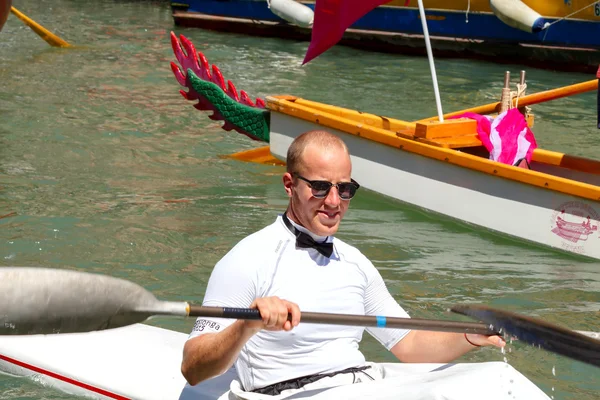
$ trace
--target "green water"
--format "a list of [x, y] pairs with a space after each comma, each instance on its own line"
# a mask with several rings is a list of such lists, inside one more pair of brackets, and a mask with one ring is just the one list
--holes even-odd
[[[212, 266], [242, 237], [268, 224], [286, 207], [286, 197], [281, 185], [282, 168], [240, 163], [219, 156], [259, 145], [240, 134], [227, 133], [181, 98], [168, 64], [173, 58], [168, 35], [171, 30], [184, 34], [239, 87], [255, 97], [271, 94], [292, 94], [315, 100], [409, 120], [435, 115], [436, 111], [427, 60], [336, 47], [305, 67], [300, 67], [307, 43], [175, 28], [167, 2], [137, 1], [23, 0], [14, 2], [19, 9], [77, 47], [72, 49], [53, 49], [12, 15], [0, 35], [0, 217], [0, 264], [74, 268], [122, 277], [139, 283], [163, 299], [201, 301]], [[600, 263], [534, 247], [433, 216], [371, 192], [361, 190], [353, 202], [338, 236], [360, 248], [378, 267], [396, 298], [416, 318], [453, 318], [444, 311], [454, 303], [473, 301], [509, 309], [580, 330], [600, 331]], [[587, 94], [536, 106], [535, 136], [542, 147], [597, 158], [600, 150], [600, 133], [595, 128], [595, 94]], [[555, 399], [588, 400], [599, 398], [599, 369], [514, 342], [506, 356], [508, 361]], [[436, 60], [445, 112], [497, 100], [507, 67], [517, 77], [520, 67], [459, 60]], [[69, 399], [66, 395], [24, 379], [0, 376], [0, 399]], [[528, 85], [531, 92], [592, 79], [588, 76], [528, 69]], [[366, 335], [361, 347], [371, 361], [392, 361], [391, 356]], [[463, 357], [460, 361], [502, 361], [505, 356], [499, 350], [486, 348]], [[188, 333], [193, 321], [161, 318], [151, 323]]]

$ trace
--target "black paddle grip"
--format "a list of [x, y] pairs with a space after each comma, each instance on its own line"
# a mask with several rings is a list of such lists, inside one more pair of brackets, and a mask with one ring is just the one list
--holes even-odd
[[258, 320], [262, 319], [260, 312], [256, 309], [234, 308], [223, 308], [223, 318], [243, 319], [246, 320]]
[[229, 308], [204, 306], [189, 304], [189, 312], [188, 316], [193, 317], [203, 317], [226, 318], [234, 319], [253, 320], [260, 320], [261, 316], [258, 310], [254, 309], [240, 308]]

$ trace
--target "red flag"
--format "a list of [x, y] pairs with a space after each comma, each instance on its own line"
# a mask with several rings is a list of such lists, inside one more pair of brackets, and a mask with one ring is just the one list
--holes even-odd
[[342, 37], [344, 32], [348, 28], [363, 16], [375, 8], [392, 0], [316, 0], [315, 13], [311, 39], [303, 64], [307, 63], [321, 54], [337, 43]]

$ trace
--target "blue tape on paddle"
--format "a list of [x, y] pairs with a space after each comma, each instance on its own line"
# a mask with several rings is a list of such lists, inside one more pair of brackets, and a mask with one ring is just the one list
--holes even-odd
[[378, 327], [386, 327], [387, 321], [385, 316], [376, 316], [377, 324]]

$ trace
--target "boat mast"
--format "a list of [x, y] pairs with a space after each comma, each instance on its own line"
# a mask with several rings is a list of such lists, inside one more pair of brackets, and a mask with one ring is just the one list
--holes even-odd
[[422, 0], [418, 0], [418, 4], [423, 30], [426, 46], [428, 56], [432, 79], [433, 80], [434, 92], [438, 114], [439, 122], [444, 122], [443, 114], [436, 73], [432, 52], [429, 35], [424, 8]]

